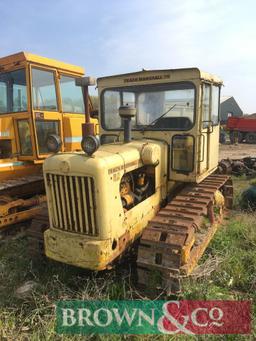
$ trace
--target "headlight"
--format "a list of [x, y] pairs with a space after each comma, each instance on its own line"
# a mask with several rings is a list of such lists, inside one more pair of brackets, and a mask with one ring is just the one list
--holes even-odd
[[51, 135], [49, 135], [46, 142], [47, 148], [50, 153], [56, 153], [60, 151], [62, 144], [62, 142], [60, 136], [53, 134]]
[[90, 156], [91, 155], [99, 148], [100, 144], [98, 137], [91, 135], [87, 136], [86, 136], [82, 139], [81, 146], [84, 152]]

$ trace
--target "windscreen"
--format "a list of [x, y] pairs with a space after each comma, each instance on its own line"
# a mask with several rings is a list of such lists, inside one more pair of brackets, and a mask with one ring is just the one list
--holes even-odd
[[136, 107], [136, 117], [132, 119], [132, 125], [133, 129], [144, 129], [146, 128], [158, 130], [188, 130], [192, 128], [195, 116], [195, 88], [193, 84], [189, 83], [178, 83], [174, 84], [147, 86], [139, 86], [133, 87], [108, 89], [104, 91], [101, 97], [101, 111], [103, 127], [107, 130], [118, 130], [123, 128], [123, 122], [119, 115], [118, 110], [120, 106], [127, 105], [131, 105]]

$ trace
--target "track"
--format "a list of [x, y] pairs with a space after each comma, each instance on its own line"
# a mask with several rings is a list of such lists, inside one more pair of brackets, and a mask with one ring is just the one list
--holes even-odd
[[43, 175], [29, 175], [29, 176], [17, 178], [1, 181], [0, 188], [0, 196], [4, 195], [5, 196], [17, 196], [21, 198], [27, 197], [35, 194], [35, 192], [39, 194], [44, 192], [44, 188]]
[[[27, 175], [29, 176], [12, 179], [1, 181], [0, 188], [0, 235], [2, 238], [6, 235], [10, 234], [8, 230], [12, 230], [12, 233], [15, 232], [15, 224], [27, 221], [39, 213], [40, 209], [40, 204], [46, 201], [46, 197], [44, 194], [44, 186], [43, 175]], [[17, 231], [19, 230], [17, 227]]]
[[142, 235], [139, 246], [137, 263], [138, 269], [138, 279], [139, 283], [147, 287], [150, 285], [154, 291], [158, 288], [165, 291], [168, 294], [180, 292], [180, 282], [182, 277], [190, 274], [193, 270], [213, 236], [221, 222], [225, 208], [232, 208], [233, 187], [230, 176], [214, 174], [209, 176], [199, 184], [189, 185], [182, 190], [169, 204], [160, 210], [156, 216], [151, 220]]

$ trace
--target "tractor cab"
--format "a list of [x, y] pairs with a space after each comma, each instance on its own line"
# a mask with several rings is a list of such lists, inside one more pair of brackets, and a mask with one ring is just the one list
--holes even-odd
[[144, 71], [128, 74], [99, 78], [98, 82], [100, 101], [100, 111], [101, 143], [105, 143], [122, 141], [124, 134], [124, 120], [119, 114], [119, 108], [123, 106], [133, 106], [136, 110], [136, 114], [131, 120], [131, 135], [134, 140], [149, 139], [164, 141], [168, 146], [168, 161], [167, 176], [170, 181], [199, 182], [216, 169], [218, 162], [219, 111], [220, 90], [222, 82], [218, 77], [202, 72], [196, 68], [187, 69]]
[[28, 53], [21, 52], [7, 57], [0, 58], [0, 156], [1, 162], [15, 161], [18, 166], [24, 161], [32, 161], [33, 164], [40, 163], [49, 155], [46, 142], [49, 135], [57, 135], [61, 138], [62, 144], [61, 151], [72, 151], [79, 150], [82, 136], [81, 126], [85, 119], [85, 108], [82, 88], [76, 85], [76, 79], [84, 76], [84, 69], [77, 66], [38, 56]]

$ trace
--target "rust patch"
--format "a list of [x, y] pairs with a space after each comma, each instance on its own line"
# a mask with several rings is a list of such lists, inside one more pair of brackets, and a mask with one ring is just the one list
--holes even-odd
[[130, 241], [130, 235], [129, 231], [127, 231], [119, 238], [118, 242], [119, 248], [119, 252], [121, 252], [125, 250], [127, 245]]

